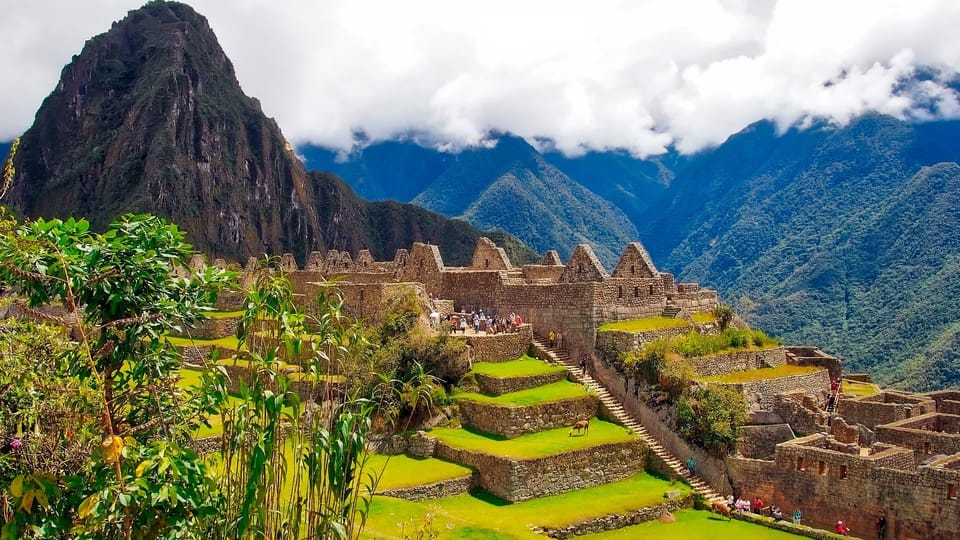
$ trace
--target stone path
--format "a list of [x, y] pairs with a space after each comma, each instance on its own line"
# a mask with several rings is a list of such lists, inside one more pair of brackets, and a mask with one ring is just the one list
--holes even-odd
[[600, 401], [616, 418], [618, 422], [634, 431], [651, 451], [659, 457], [680, 477], [686, 480], [697, 493], [709, 501], [724, 502], [724, 498], [708, 484], [695, 475], [690, 474], [685, 464], [668, 450], [648, 432], [644, 426], [627, 412], [619, 401], [613, 397], [607, 389], [588, 374], [581, 375], [579, 366], [574, 361], [566, 352], [550, 348], [547, 343], [537, 340], [533, 340], [536, 346], [547, 353], [554, 361], [566, 367], [568, 371], [577, 381], [596, 393]]

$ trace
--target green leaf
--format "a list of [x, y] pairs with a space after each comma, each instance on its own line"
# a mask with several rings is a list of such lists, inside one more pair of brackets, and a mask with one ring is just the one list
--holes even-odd
[[11, 495], [15, 498], [20, 498], [23, 493], [23, 483], [24, 479], [23, 475], [18, 475], [13, 481], [10, 486], [9, 491]]

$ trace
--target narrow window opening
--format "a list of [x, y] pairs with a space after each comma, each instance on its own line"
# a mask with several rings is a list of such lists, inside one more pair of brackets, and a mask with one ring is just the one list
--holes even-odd
[[932, 454], [932, 446], [930, 442], [925, 442], [924, 445], [924, 449], [923, 453], [928, 455]]
[[484, 262], [484, 266], [485, 268], [489, 268], [489, 259], [485, 259]]
[[631, 275], [635, 274], [635, 265], [631, 265], [630, 267], [630, 271]]
[[639, 291], [639, 287], [634, 287], [634, 297], [639, 297], [640, 295]]
[[840, 465], [839, 474], [839, 478], [842, 479], [846, 479], [848, 475], [846, 465]]
[[652, 296], [654, 293], [654, 289], [653, 285], [650, 285], [649, 288], [649, 292], [648, 294]]
[[618, 298], [622, 298], [623, 296], [623, 288], [622, 286], [618, 286]]
[[819, 475], [825, 475], [827, 470], [826, 464], [825, 462], [821, 460], [818, 464], [818, 471]]
[[950, 500], [955, 500], [958, 498], [957, 485], [955, 484], [947, 484], [947, 498]]
[[798, 471], [804, 471], [804, 462], [803, 457], [798, 457], [797, 459], [797, 463], [796, 468]]

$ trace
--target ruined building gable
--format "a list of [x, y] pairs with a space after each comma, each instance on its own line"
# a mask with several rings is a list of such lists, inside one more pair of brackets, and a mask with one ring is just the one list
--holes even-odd
[[493, 241], [486, 237], [481, 237], [478, 242], [469, 268], [480, 270], [511, 270], [512, 266], [504, 250], [496, 245]]
[[585, 282], [598, 282], [606, 280], [609, 276], [596, 256], [591, 247], [587, 244], [579, 244], [574, 251], [565, 267], [564, 271], [561, 275], [559, 281], [564, 283]]
[[317, 251], [312, 251], [308, 256], [305, 268], [304, 269], [308, 271], [321, 272], [324, 270], [324, 262], [323, 257], [321, 253]]
[[562, 266], [563, 264], [561, 260], [557, 251], [551, 248], [546, 254], [541, 264], [547, 266]]
[[356, 262], [354, 267], [359, 271], [365, 271], [373, 269], [375, 266], [375, 262], [370, 251], [366, 249], [359, 251]]
[[614, 278], [651, 278], [657, 276], [657, 271], [648, 253], [642, 245], [638, 242], [632, 242], [627, 245], [612, 275]]

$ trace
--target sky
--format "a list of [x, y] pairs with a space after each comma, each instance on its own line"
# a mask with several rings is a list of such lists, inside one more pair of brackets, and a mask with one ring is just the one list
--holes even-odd
[[[624, 149], [639, 157], [658, 154], [673, 146], [685, 154], [716, 145], [756, 120], [771, 119], [782, 129], [825, 119], [842, 125], [863, 112], [874, 111], [914, 120], [960, 117], [960, 97], [944, 83], [960, 72], [960, 2], [953, 0], [666, 0], [658, 1], [508, 0], [190, 0], [189, 4], [206, 16], [232, 62], [245, 93], [259, 99], [266, 114], [275, 118], [289, 141], [347, 150], [358, 143], [409, 137], [450, 150], [489, 142], [491, 132], [511, 132], [574, 156], [590, 150]], [[61, 70], [92, 36], [103, 32], [144, 0], [0, 0], [0, 74], [0, 140], [10, 140], [27, 129], [43, 99], [55, 87]], [[936, 75], [923, 83], [911, 77], [919, 66]]]

